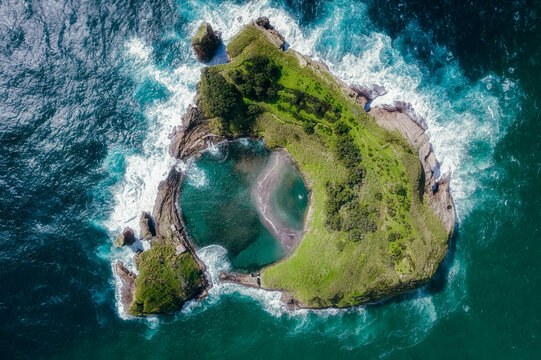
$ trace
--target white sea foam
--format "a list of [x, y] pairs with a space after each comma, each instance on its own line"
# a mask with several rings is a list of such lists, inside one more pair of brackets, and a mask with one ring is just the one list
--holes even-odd
[[[227, 256], [227, 250], [217, 245], [211, 245], [197, 251], [198, 257], [204, 262], [207, 267], [207, 273], [212, 283], [212, 287], [208, 293], [208, 298], [204, 301], [203, 306], [214, 304], [219, 301], [222, 296], [237, 293], [243, 296], [249, 297], [257, 301], [265, 311], [274, 316], [282, 316], [285, 312], [285, 305], [280, 301], [281, 293], [276, 291], [269, 291], [241, 286], [236, 284], [226, 283], [222, 283], [220, 279], [220, 274], [231, 270], [231, 265]], [[191, 303], [184, 307], [183, 312], [191, 312], [198, 308], [197, 304]]]
[[[508, 121], [500, 105], [498, 96], [489, 91], [497, 86], [504, 92], [504, 97], [510, 99], [516, 95], [517, 87], [511, 80], [488, 75], [477, 83], [470, 84], [450, 52], [443, 48], [435, 46], [432, 55], [448, 62], [443, 75], [437, 83], [431, 84], [417, 63], [408, 62], [394, 46], [391, 38], [370, 28], [370, 20], [366, 18], [366, 10], [362, 4], [350, 8], [341, 4], [329, 3], [325, 20], [309, 29], [303, 29], [295, 18], [285, 11], [274, 7], [266, 0], [239, 5], [226, 3], [219, 7], [208, 4], [191, 3], [199, 18], [209, 20], [215, 28], [222, 31], [224, 40], [228, 41], [245, 24], [260, 16], [267, 16], [271, 22], [284, 36], [292, 48], [315, 59], [326, 62], [332, 72], [348, 84], [370, 85], [375, 84], [383, 85], [388, 93], [373, 100], [372, 107], [386, 105], [409, 104], [405, 111], [425, 127], [436, 155], [441, 165], [441, 175], [451, 174], [451, 188], [456, 204], [459, 220], [470, 212], [474, 204], [472, 196], [480, 181], [476, 173], [491, 166], [490, 155], [472, 160], [469, 151], [473, 143], [482, 141], [490, 143], [492, 150], [502, 134], [502, 125]], [[349, 22], [365, 27], [354, 33], [348, 27]], [[344, 49], [346, 41], [358, 43], [351, 50]], [[198, 21], [190, 25], [194, 32]]]
[[188, 184], [197, 188], [207, 187], [209, 185], [209, 181], [203, 169], [199, 168], [196, 164], [191, 164], [187, 172], [187, 178]]
[[[115, 197], [115, 205], [111, 214], [104, 224], [109, 230], [113, 240], [117, 233], [127, 226], [132, 227], [137, 234], [139, 230], [138, 222], [141, 211], [152, 211], [156, 197], [159, 183], [163, 181], [172, 167], [185, 168], [185, 163], [178, 163], [168, 154], [169, 136], [173, 127], [181, 125], [181, 118], [187, 107], [193, 100], [195, 93], [195, 85], [199, 78], [199, 69], [203, 66], [193, 61], [181, 64], [171, 71], [160, 70], [152, 61], [152, 49], [150, 44], [146, 44], [140, 39], [134, 38], [127, 41], [125, 54], [129, 72], [133, 75], [136, 81], [150, 80], [159, 83], [167, 89], [170, 94], [168, 101], [154, 104], [144, 109], [144, 116], [147, 121], [149, 130], [141, 153], [126, 156], [126, 168], [123, 181], [116, 185]], [[136, 272], [133, 261], [134, 249], [127, 247], [115, 251], [110, 255], [113, 264], [120, 259], [131, 271]], [[117, 306], [120, 316], [126, 317], [119, 300], [120, 279], [115, 275]], [[148, 250], [149, 242], [142, 242], [143, 247]]]

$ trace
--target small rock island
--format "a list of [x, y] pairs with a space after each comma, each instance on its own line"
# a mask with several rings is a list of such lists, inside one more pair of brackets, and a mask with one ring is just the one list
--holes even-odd
[[[258, 273], [229, 273], [221, 275], [222, 281], [283, 292], [282, 300], [291, 308], [345, 307], [370, 303], [419, 288], [430, 280], [446, 254], [455, 223], [455, 212], [447, 178], [436, 179], [438, 165], [424, 129], [399, 109], [368, 108], [370, 94], [348, 86], [332, 75], [327, 66], [287, 47], [283, 38], [265, 18], [260, 18], [242, 29], [227, 45], [229, 63], [203, 68], [194, 104], [183, 117], [181, 129], [172, 136], [170, 154], [176, 158], [190, 162], [213, 144], [242, 138], [261, 139], [267, 148], [285, 154], [299, 171], [310, 193], [303, 231], [288, 244], [286, 257], [261, 269]], [[141, 233], [150, 238], [151, 248], [134, 256], [139, 275], [133, 274], [119, 261], [115, 271], [122, 281], [121, 300], [128, 314], [138, 316], [179, 311], [186, 300], [204, 298], [210, 284], [205, 274], [205, 265], [199, 259], [183, 220], [181, 205], [178, 201], [186, 173], [172, 168], [166, 180], [161, 183], [152, 215], [143, 212], [141, 219]], [[204, 23], [192, 44], [204, 43], [197, 54], [199, 59], [208, 62], [220, 43], [209, 24]], [[212, 54], [205, 53], [201, 48], [208, 48]], [[124, 238], [131, 238], [130, 228]]]

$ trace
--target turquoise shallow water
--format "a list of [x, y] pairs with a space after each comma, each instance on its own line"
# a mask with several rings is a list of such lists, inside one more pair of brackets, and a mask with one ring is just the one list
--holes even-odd
[[308, 191], [301, 176], [295, 167], [291, 165], [284, 168], [278, 183], [271, 193], [270, 200], [272, 206], [279, 220], [285, 224], [291, 229], [302, 231], [304, 224], [305, 215], [308, 204]]
[[[540, 62], [540, 5], [538, 1], [375, 1], [192, 1], [172, 1], [93, 3], [1, 1], [0, 6], [0, 267], [0, 347], [3, 358], [260, 358], [302, 357], [309, 358], [502, 358], [537, 359], [541, 353], [540, 284], [541, 195]], [[113, 249], [112, 240], [123, 226], [137, 227], [139, 211], [151, 211], [157, 187], [172, 166], [183, 167], [168, 156], [168, 136], [193, 98], [201, 66], [195, 62], [188, 40], [202, 18], [221, 30], [226, 43], [245, 23], [262, 14], [267, 16], [295, 49], [326, 62], [334, 73], [348, 83], [384, 85], [388, 93], [373, 104], [411, 103], [411, 114], [425, 124], [443, 173], [452, 173], [451, 190], [456, 203], [458, 223], [448, 256], [429, 285], [417, 291], [375, 305], [345, 310], [288, 313], [279, 303], [279, 295], [225, 285], [215, 286], [204, 303], [188, 304], [179, 314], [141, 320], [126, 319], [118, 309], [111, 263], [120, 258], [130, 264], [131, 251]], [[211, 246], [198, 251], [214, 274], [232, 265], [220, 247]]]
[[[257, 270], [284, 257], [286, 252], [282, 245], [263, 225], [253, 199], [253, 189], [257, 180], [269, 163], [271, 152], [259, 142], [244, 139], [236, 142], [224, 142], [214, 146], [207, 151], [188, 168], [186, 178], [181, 187], [181, 194], [179, 200], [187, 230], [198, 249], [213, 244], [219, 245], [226, 249], [234, 269], [249, 271]], [[302, 230], [307, 204], [307, 191], [300, 176], [294, 167], [288, 166], [280, 175], [278, 183], [271, 191], [271, 205], [280, 220], [293, 229]]]

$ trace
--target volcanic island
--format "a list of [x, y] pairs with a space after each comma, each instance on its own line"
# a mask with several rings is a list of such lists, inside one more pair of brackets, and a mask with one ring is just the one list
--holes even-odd
[[[203, 68], [194, 104], [187, 109], [177, 130], [171, 136], [170, 154], [189, 165], [215, 144], [243, 139], [259, 140], [273, 153], [253, 192], [256, 206], [263, 224], [282, 245], [287, 254], [280, 260], [250, 272], [235, 271], [221, 274], [220, 281], [282, 292], [282, 300], [289, 309], [335, 307], [340, 308], [372, 303], [422, 287], [428, 283], [445, 257], [455, 224], [455, 209], [449, 189], [449, 177], [439, 177], [438, 163], [423, 127], [414, 121], [400, 107], [370, 108], [370, 101], [378, 90], [347, 85], [332, 74], [326, 65], [289, 48], [283, 36], [263, 17], [245, 26], [226, 46], [227, 63]], [[114, 270], [121, 280], [120, 300], [126, 312], [135, 317], [179, 311], [187, 300], [202, 300], [212, 285], [185, 223], [179, 199], [183, 182], [186, 178], [185, 171], [174, 166], [160, 186], [153, 212], [141, 214], [139, 238], [150, 242], [150, 249], [134, 254], [137, 275], [118, 260]], [[294, 166], [299, 172], [309, 193], [307, 209], [302, 229], [289, 230], [266, 205], [281, 171], [287, 166]], [[203, 23], [191, 42], [199, 61], [209, 61], [221, 45], [221, 38], [208, 23]], [[117, 238], [117, 247], [134, 242], [134, 231], [128, 228]]]

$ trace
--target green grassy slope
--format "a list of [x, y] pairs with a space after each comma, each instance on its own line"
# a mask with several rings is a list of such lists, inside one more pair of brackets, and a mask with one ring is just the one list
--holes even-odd
[[[356, 102], [349, 98], [331, 75], [315, 66], [302, 64], [293, 51], [284, 52], [278, 49], [256, 27], [249, 25], [229, 42], [228, 51], [233, 58], [233, 62], [214, 67], [230, 84], [234, 83], [231, 75], [234, 68], [245, 74], [251, 61], [256, 56], [268, 57], [282, 70], [277, 82], [281, 86], [276, 95], [269, 99], [243, 98], [245, 108], [257, 103], [259, 112], [239, 110], [234, 115], [258, 113], [249, 121], [250, 133], [263, 136], [268, 145], [286, 148], [295, 159], [311, 190], [312, 201], [305, 236], [298, 249], [286, 259], [265, 269], [262, 275], [263, 286], [290, 291], [299, 301], [311, 306], [347, 306], [379, 299], [418, 287], [429, 280], [446, 253], [448, 237], [443, 226], [424, 198], [420, 164], [416, 152], [398, 134], [382, 129]], [[352, 167], [337, 152], [338, 132], [336, 128], [339, 123], [348, 124], [350, 139], [361, 156], [359, 167], [364, 175], [362, 182], [356, 183], [347, 182]], [[327, 183], [345, 185], [349, 199], [336, 215], [341, 219], [341, 229], [329, 225], [329, 216], [326, 209], [332, 201], [326, 188]], [[222, 127], [218, 118], [215, 130], [236, 135], [247, 132], [244, 127]], [[203, 79], [201, 102], [204, 108], [208, 98]], [[359, 219], [350, 208], [358, 209], [366, 219]], [[361, 231], [362, 237], [351, 236], [353, 231]], [[213, 118], [212, 110], [206, 114]]]

